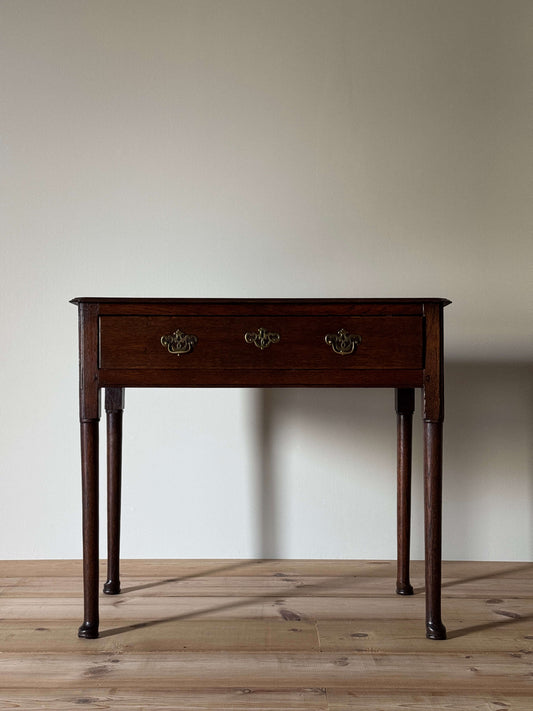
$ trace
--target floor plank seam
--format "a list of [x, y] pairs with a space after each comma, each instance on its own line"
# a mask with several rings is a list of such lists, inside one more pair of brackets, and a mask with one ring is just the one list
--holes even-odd
[[444, 615], [450, 634], [446, 642], [426, 641], [423, 621], [424, 601], [420, 578], [416, 597], [401, 599], [394, 594], [394, 564], [382, 561], [379, 567], [360, 561], [273, 561], [254, 567], [210, 561], [134, 561], [122, 579], [128, 589], [118, 601], [102, 597], [101, 639], [93, 641], [76, 639], [76, 630], [83, 607], [79, 564], [30, 561], [12, 566], [2, 563], [0, 581], [0, 707], [59, 711], [77, 707], [159, 711], [166, 709], [237, 711], [386, 711], [395, 708], [449, 711], [532, 711], [533, 699], [532, 565], [457, 562], [444, 564]]

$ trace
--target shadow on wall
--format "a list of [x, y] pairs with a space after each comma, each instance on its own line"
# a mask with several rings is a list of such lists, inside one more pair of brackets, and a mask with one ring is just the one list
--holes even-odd
[[[451, 363], [447, 364], [445, 378], [446, 398], [444, 470], [443, 558], [453, 560], [530, 560], [533, 553], [533, 370], [529, 364]], [[303, 423], [309, 441], [302, 446], [344, 448], [349, 461], [353, 461], [360, 486], [367, 458], [372, 476], [371, 486], [382, 487], [390, 500], [390, 486], [395, 493], [395, 425], [394, 394], [392, 390], [360, 389], [276, 389], [256, 391], [258, 484], [257, 491], [258, 530], [257, 535], [259, 558], [284, 557], [283, 531], [287, 528], [280, 489], [285, 487], [279, 459], [280, 439], [290, 437], [293, 423]], [[423, 559], [423, 451], [420, 392], [418, 390], [413, 425], [413, 512], [412, 559]], [[369, 512], [369, 523], [381, 527], [380, 516], [396, 517], [390, 507], [377, 513]], [[305, 487], [300, 487], [300, 506], [306, 506]]]
[[[475, 542], [477, 550], [485, 553], [476, 557], [492, 560], [530, 560], [533, 554], [533, 372], [530, 364], [451, 363], [446, 372], [445, 470], [447, 515], [445, 521], [448, 551], [455, 558], [472, 559], [473, 550], [469, 541]], [[505, 555], [504, 551], [516, 551], [515, 556]]]

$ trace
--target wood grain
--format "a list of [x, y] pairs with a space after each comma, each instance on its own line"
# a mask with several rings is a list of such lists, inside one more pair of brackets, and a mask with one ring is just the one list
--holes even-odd
[[[124, 594], [143, 591], [145, 597], [172, 597], [204, 595], [215, 597], [224, 597], [228, 594], [268, 600], [269, 598], [298, 596], [358, 598], [362, 597], [391, 596], [395, 589], [395, 582], [392, 588], [388, 577], [338, 576], [292, 576], [280, 578], [274, 576], [250, 576], [163, 578], [158, 580], [145, 576], [130, 577], [125, 575], [123, 585]], [[66, 577], [56, 579], [49, 577], [15, 577], [4, 579], [0, 592], [9, 589], [11, 596], [32, 596], [46, 592], [51, 597], [60, 597], [79, 594], [80, 590], [79, 580]], [[491, 599], [500, 597], [502, 580], [494, 578], [461, 581], [444, 577], [443, 582], [443, 598], [470, 598]], [[521, 597], [524, 583], [518, 578], [504, 578], [506, 598]], [[424, 581], [417, 576], [411, 578], [416, 596], [424, 593]]]
[[531, 711], [531, 698], [518, 696], [513, 694], [499, 694], [437, 693], [385, 695], [381, 694], [366, 694], [356, 691], [334, 691], [328, 693], [329, 711], [367, 711], [371, 709], [382, 711], [395, 711], [399, 708], [414, 711], [527, 711]]
[[[410, 316], [351, 317], [343, 316], [290, 317], [283, 315], [274, 317], [218, 317], [100, 316], [100, 368], [105, 369], [221, 369], [287, 369], [289, 363], [296, 369], [318, 369], [335, 370], [348, 368], [365, 369], [422, 369], [423, 341], [422, 318]], [[361, 335], [361, 342], [353, 358], [339, 358], [325, 342], [325, 334], [337, 332], [341, 327], [352, 333]], [[197, 343], [189, 354], [180, 358], [170, 353], [160, 342], [162, 336], [171, 334], [178, 329], [197, 338]], [[261, 350], [246, 342], [244, 336], [246, 332], [255, 332], [259, 326], [280, 335], [280, 342]]]
[[[409, 709], [415, 710], [524, 711], [533, 707], [533, 564], [521, 563], [443, 563], [443, 604], [450, 639], [437, 643], [423, 638], [423, 562], [413, 562], [415, 596], [405, 597], [395, 595], [395, 562], [382, 561], [187, 561], [124, 561], [123, 595], [101, 597], [101, 639], [79, 641], [75, 630], [83, 603], [80, 561], [0, 561], [0, 708], [45, 709], [160, 709], [280, 711], [297, 710], [343, 711]], [[105, 565], [101, 563], [101, 578], [105, 578]]]

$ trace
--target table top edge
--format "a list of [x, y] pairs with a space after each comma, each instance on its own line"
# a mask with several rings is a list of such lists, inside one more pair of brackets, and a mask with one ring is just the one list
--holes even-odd
[[75, 297], [69, 302], [76, 305], [83, 303], [94, 304], [98, 303], [117, 304], [190, 304], [226, 304], [230, 305], [247, 304], [278, 304], [309, 305], [314, 303], [327, 304], [363, 304], [367, 303], [386, 304], [410, 304], [439, 303], [445, 306], [452, 303], [449, 299], [439, 297], [395, 298], [262, 298], [185, 298], [139, 297]]

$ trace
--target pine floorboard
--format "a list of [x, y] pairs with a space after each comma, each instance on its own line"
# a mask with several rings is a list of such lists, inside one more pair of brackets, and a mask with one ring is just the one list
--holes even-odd
[[158, 709], [227, 710], [388, 711], [392, 709], [480, 711], [533, 711], [533, 563], [444, 562], [443, 566], [443, 615], [450, 639], [436, 643], [424, 637], [423, 563], [412, 563], [413, 597], [395, 596], [395, 562], [386, 561], [257, 561], [139, 560], [122, 562], [122, 595], [101, 597], [101, 638], [81, 641], [75, 634], [82, 615], [81, 561], [0, 561], [0, 709], [122, 709], [154, 711]]

